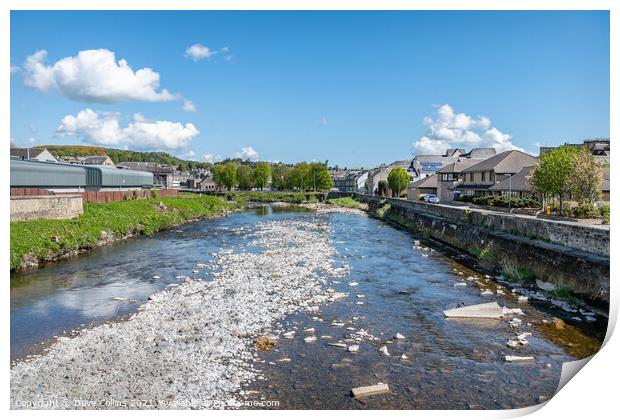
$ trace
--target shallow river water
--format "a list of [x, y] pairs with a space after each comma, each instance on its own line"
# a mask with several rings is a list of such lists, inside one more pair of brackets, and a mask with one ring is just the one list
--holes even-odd
[[[596, 334], [584, 326], [560, 320], [558, 314], [546, 308], [518, 302], [510, 288], [499, 286], [504, 294], [480, 295], [483, 288], [497, 292], [497, 284], [448, 257], [442, 250], [415, 246], [416, 237], [378, 220], [359, 215], [335, 213], [317, 214], [299, 210], [262, 207], [220, 219], [192, 223], [171, 231], [102, 248], [89, 254], [27, 272], [13, 274], [11, 278], [11, 360], [39, 352], [51, 338], [98, 323], [119, 319], [133, 312], [154, 292], [172, 283], [178, 283], [177, 274], [209, 280], [209, 272], [194, 273], [196, 261], [210, 262], [211, 254], [223, 247], [244, 247], [258, 221], [275, 220], [285, 223], [292, 217], [331, 224], [331, 244], [339, 253], [339, 261], [350, 266], [350, 273], [344, 277], [330, 279], [329, 287], [349, 294], [346, 298], [321, 307], [321, 314], [295, 313], [272, 327], [285, 331], [296, 330], [295, 339], [281, 339], [273, 350], [259, 354], [260, 361], [255, 364], [265, 379], [247, 386], [245, 395], [250, 399], [278, 400], [280, 408], [366, 408], [479, 409], [516, 408], [537, 404], [553, 395], [559, 380], [562, 363], [589, 356], [599, 349], [601, 333]], [[511, 308], [520, 307], [524, 313], [518, 332], [532, 332], [529, 343], [515, 350], [506, 346], [507, 340], [515, 337], [516, 330], [506, 321], [470, 321], [445, 319], [443, 310], [462, 304], [468, 305], [492, 301]], [[392, 392], [360, 400], [349, 397], [351, 388], [379, 383], [388, 383]], [[375, 338], [361, 341], [358, 353], [327, 345], [357, 333], [361, 328]], [[509, 355], [535, 356], [533, 362], [507, 364], [503, 356]], [[332, 336], [310, 343], [303, 342], [305, 328], [315, 328], [315, 336]], [[378, 349], [387, 345], [390, 356], [383, 355]], [[333, 321], [343, 322], [344, 326], [332, 326]], [[398, 340], [392, 338], [398, 333], [406, 338]], [[466, 287], [454, 287], [461, 282], [467, 283]]]

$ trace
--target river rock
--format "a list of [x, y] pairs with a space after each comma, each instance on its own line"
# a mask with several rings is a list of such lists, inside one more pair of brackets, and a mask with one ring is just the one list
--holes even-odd
[[376, 384], [378, 385], [365, 386], [351, 389], [351, 393], [354, 398], [361, 398], [373, 395], [381, 394], [389, 392], [389, 386], [386, 384]]
[[503, 312], [501, 307], [496, 302], [487, 303], [461, 307], [444, 311], [444, 315], [448, 318], [482, 318], [499, 319], [503, 317]]
[[508, 362], [520, 362], [533, 361], [534, 359], [534, 357], [530, 356], [520, 356], [510, 355], [506, 355], [504, 359]]

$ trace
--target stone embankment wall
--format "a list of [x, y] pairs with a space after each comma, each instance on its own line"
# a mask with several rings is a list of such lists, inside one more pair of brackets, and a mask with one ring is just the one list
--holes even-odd
[[507, 262], [535, 273], [538, 278], [560, 287], [567, 287], [576, 295], [605, 305], [609, 304], [609, 230], [588, 226], [578, 226], [554, 221], [489, 214], [475, 209], [469, 212], [465, 209], [358, 194], [357, 199], [368, 204], [371, 214], [386, 204], [390, 204], [390, 208], [384, 216], [387, 219], [458, 249], [477, 256], [484, 252], [486, 259], [481, 262], [495, 269], [501, 269]]
[[40, 219], [70, 219], [83, 213], [83, 201], [81, 195], [60, 195], [56, 196], [50, 195], [43, 195], [41, 196], [33, 196], [11, 197], [10, 202], [10, 217], [11, 221], [18, 221]]

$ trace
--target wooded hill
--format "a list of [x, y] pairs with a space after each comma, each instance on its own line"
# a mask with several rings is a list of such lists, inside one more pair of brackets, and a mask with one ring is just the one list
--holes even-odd
[[213, 164], [189, 160], [185, 160], [164, 152], [142, 152], [101, 147], [92, 146], [52, 145], [35, 146], [35, 148], [47, 148], [51, 153], [57, 157], [73, 157], [77, 158], [89, 156], [97, 156], [106, 155], [110, 157], [115, 164], [122, 162], [152, 162], [162, 164], [177, 166], [183, 169], [202, 168], [209, 168]]

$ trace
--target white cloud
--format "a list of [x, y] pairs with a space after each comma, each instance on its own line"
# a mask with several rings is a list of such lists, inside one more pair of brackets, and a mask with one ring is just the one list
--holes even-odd
[[191, 100], [185, 99], [183, 104], [182, 109], [187, 112], [197, 112], [197, 109], [194, 104]]
[[185, 52], [187, 57], [191, 58], [192, 60], [197, 61], [207, 58], [217, 54], [218, 52], [210, 49], [207, 47], [199, 43], [197, 43], [187, 48]]
[[189, 147], [192, 140], [200, 133], [191, 122], [184, 125], [178, 122], [162, 121], [148, 121], [140, 114], [134, 114], [127, 127], [120, 127], [120, 114], [96, 112], [88, 108], [79, 112], [76, 116], [66, 114], [56, 132], [59, 137], [72, 136], [81, 137], [86, 143], [108, 146], [130, 146], [140, 149], [171, 150], [183, 149]]
[[196, 155], [196, 154], [193, 150], [189, 150], [185, 153], [185, 157], [188, 159], [191, 159], [195, 157]]
[[448, 148], [459, 147], [465, 148], [480, 147], [493, 147], [498, 152], [514, 149], [524, 151], [512, 143], [512, 136], [504, 133], [492, 126], [489, 118], [485, 116], [473, 117], [463, 113], [455, 113], [450, 105], [446, 104], [439, 107], [435, 118], [429, 117], [424, 117], [424, 123], [427, 127], [427, 131], [424, 136], [412, 144], [414, 151], [419, 154], [443, 154]]
[[328, 125], [328, 121], [326, 117], [324, 116], [323, 116], [316, 122], [320, 125], [321, 125], [325, 126]]
[[16, 66], [12, 64], [10, 66], [10, 74], [12, 75], [17, 73], [21, 71], [21, 68], [18, 66]]
[[259, 159], [259, 154], [253, 147], [249, 146], [247, 147], [242, 147], [241, 151], [237, 153], [236, 152], [236, 157], [241, 159], [244, 160], [248, 160], [255, 161]]
[[230, 47], [227, 46], [222, 48], [219, 50], [214, 50], [200, 43], [196, 43], [189, 47], [185, 51], [185, 56], [195, 61], [199, 61], [201, 60], [210, 58], [218, 54], [225, 54], [224, 59], [226, 61], [232, 61], [234, 57], [226, 53], [230, 53]]
[[206, 154], [203, 156], [203, 160], [208, 163], [214, 163], [218, 161], [221, 161], [222, 159], [221, 155], [213, 154]]
[[172, 94], [166, 89], [159, 90], [160, 78], [159, 74], [151, 69], [145, 67], [134, 72], [125, 59], [116, 60], [115, 53], [106, 49], [80, 51], [77, 56], [66, 57], [49, 66], [44, 63], [48, 53], [43, 49], [27, 57], [23, 67], [23, 77], [25, 86], [44, 92], [56, 87], [64, 96], [77, 101], [99, 103], [111, 103], [123, 101], [141, 101], [154, 102], [176, 100], [177, 96]]

